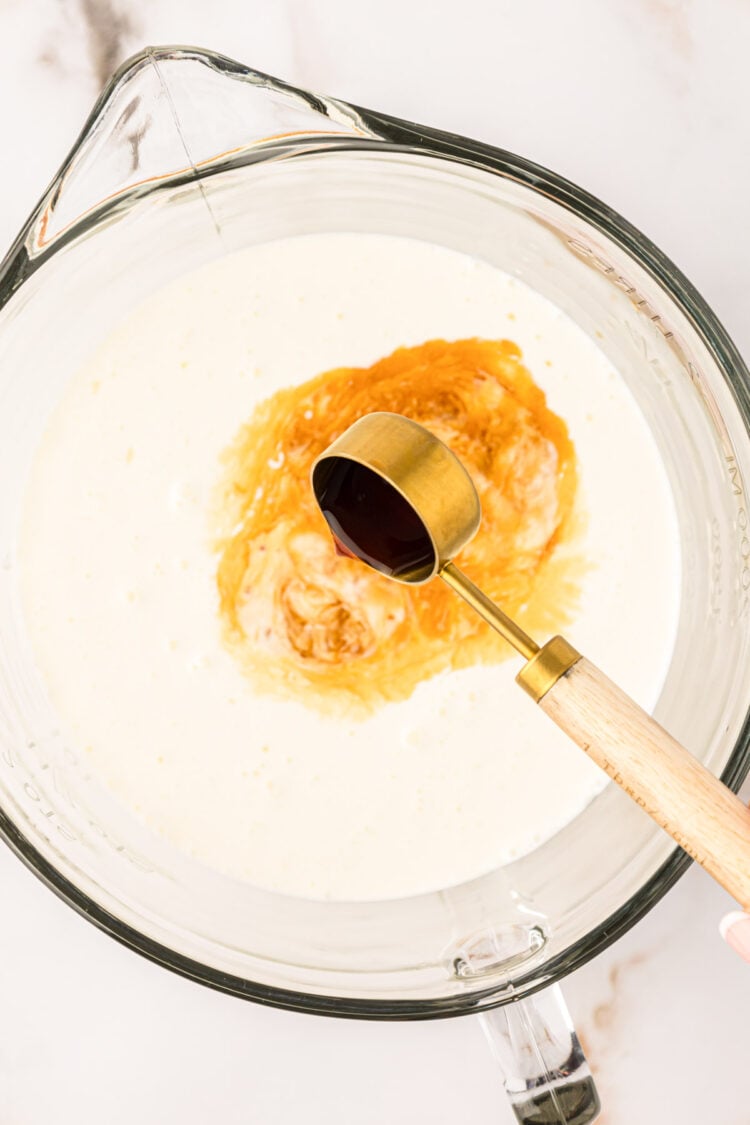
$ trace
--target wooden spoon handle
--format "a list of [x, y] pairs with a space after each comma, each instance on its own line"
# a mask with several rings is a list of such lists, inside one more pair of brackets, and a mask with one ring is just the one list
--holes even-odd
[[746, 909], [750, 909], [750, 810], [664, 729], [587, 659], [581, 657], [539, 700], [540, 707], [697, 862]]

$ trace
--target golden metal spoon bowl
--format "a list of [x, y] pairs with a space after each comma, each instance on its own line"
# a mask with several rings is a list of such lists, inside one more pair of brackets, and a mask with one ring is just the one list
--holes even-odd
[[[333, 474], [341, 461], [362, 467], [383, 481], [394, 494], [387, 503], [399, 509], [399, 497], [412, 509], [422, 527], [421, 543], [414, 543], [413, 556], [404, 560], [404, 568], [389, 576], [410, 584], [422, 584], [432, 579], [475, 535], [480, 525], [481, 515], [479, 499], [471, 477], [458, 458], [428, 430], [404, 416], [382, 412], [363, 416], [340, 436], [316, 462], [311, 476], [317, 500], [325, 499]], [[352, 509], [345, 514], [354, 521], [357, 513]], [[363, 513], [368, 520], [370, 513]]]

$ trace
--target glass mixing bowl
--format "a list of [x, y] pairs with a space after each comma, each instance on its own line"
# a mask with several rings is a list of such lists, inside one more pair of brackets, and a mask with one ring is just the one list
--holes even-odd
[[557, 991], [529, 999], [608, 946], [651, 907], [687, 867], [687, 856], [614, 786], [608, 786], [575, 821], [534, 852], [473, 882], [409, 899], [369, 904], [288, 899], [212, 872], [157, 839], [89, 776], [78, 750], [63, 740], [33, 660], [19, 607], [16, 538], [26, 474], [47, 415], [70, 375], [110, 328], [149, 292], [192, 267], [256, 242], [315, 231], [359, 231], [406, 235], [476, 255], [524, 281], [554, 302], [596, 340], [629, 385], [652, 429], [673, 487], [682, 537], [682, 597], [675, 652], [655, 713], [660, 722], [736, 790], [749, 767], [747, 690], [750, 541], [745, 483], [750, 477], [748, 374], [739, 356], [709, 307], [667, 258], [615, 213], [574, 185], [508, 152], [310, 94], [199, 49], [147, 49], [120, 69], [105, 90], [68, 159], [0, 266], [0, 829], [10, 846], [58, 894], [112, 936], [159, 963], [216, 989], [268, 1004], [319, 1013], [392, 1019], [483, 1013], [520, 1120], [587, 1122], [596, 1115], [596, 1097]]

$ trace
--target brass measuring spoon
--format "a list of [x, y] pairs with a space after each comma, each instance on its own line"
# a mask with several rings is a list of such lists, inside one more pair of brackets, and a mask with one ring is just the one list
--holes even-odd
[[396, 581], [419, 586], [438, 576], [461, 596], [526, 659], [515, 679], [547, 715], [746, 909], [750, 908], [750, 810], [679, 743], [565, 639], [557, 635], [540, 646], [455, 566], [451, 559], [471, 540], [481, 525], [480, 501], [470, 476], [458, 458], [426, 428], [400, 415], [381, 412], [362, 416], [317, 459], [312, 470], [312, 489], [340, 552], [360, 560]]

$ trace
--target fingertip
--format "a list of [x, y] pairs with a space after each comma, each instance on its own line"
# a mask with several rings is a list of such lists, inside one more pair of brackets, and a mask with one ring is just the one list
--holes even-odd
[[750, 962], [750, 914], [740, 911], [733, 911], [726, 915], [722, 920], [719, 927], [720, 933], [725, 942], [740, 956], [745, 960]]
[[744, 912], [739, 911], [733, 911], [724, 916], [721, 921], [719, 927], [719, 931], [722, 938], [726, 940], [728, 930], [737, 923], [742, 921], [750, 916]]

